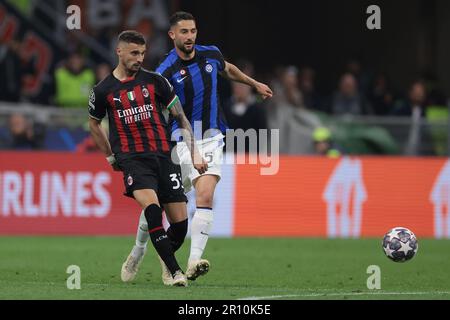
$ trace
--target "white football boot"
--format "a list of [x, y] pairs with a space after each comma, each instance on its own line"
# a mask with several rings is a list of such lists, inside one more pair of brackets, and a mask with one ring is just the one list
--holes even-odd
[[162, 271], [162, 280], [164, 284], [164, 285], [171, 286], [188, 286], [186, 275], [181, 271], [176, 272], [174, 277], [173, 278], [169, 270], [159, 255], [158, 257], [161, 265]]
[[187, 287], [188, 285], [188, 281], [186, 275], [180, 270], [178, 271], [177, 271], [173, 277], [172, 286], [182, 286]]
[[200, 259], [200, 260], [193, 261], [189, 261], [188, 266], [186, 272], [187, 279], [191, 280], [195, 280], [200, 276], [204, 275], [208, 272], [210, 268], [210, 264], [208, 260], [204, 259]]
[[173, 285], [173, 280], [174, 280], [169, 270], [159, 255], [158, 256], [161, 265], [162, 273], [162, 280], [164, 284], [165, 285], [169, 286]]
[[143, 253], [139, 257], [135, 257], [130, 253], [127, 258], [125, 262], [123, 263], [121, 271], [121, 280], [124, 282], [130, 282], [134, 280], [139, 270], [140, 265], [142, 262], [146, 252], [147, 248], [146, 248], [141, 252]]

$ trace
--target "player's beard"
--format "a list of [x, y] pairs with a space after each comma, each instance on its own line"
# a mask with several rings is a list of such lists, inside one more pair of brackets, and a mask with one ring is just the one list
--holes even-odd
[[180, 44], [177, 45], [178, 49], [187, 55], [191, 54], [194, 50], [194, 46], [195, 44], [193, 41], [192, 43], [188, 43], [192, 46], [190, 47], [192, 48], [188, 49], [184, 46], [187, 45], [186, 43]]
[[133, 64], [126, 68], [126, 71], [128, 76], [132, 76], [136, 74], [139, 70], [141, 66], [141, 64], [136, 63], [134, 64]]

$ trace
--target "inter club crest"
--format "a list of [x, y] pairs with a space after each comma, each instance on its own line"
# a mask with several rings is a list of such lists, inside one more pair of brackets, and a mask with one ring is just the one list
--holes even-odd
[[180, 71], [180, 75], [182, 76], [186, 75], [186, 70], [182, 69]]
[[205, 67], [206, 72], [211, 73], [213, 70], [213, 68], [211, 64], [207, 64]]

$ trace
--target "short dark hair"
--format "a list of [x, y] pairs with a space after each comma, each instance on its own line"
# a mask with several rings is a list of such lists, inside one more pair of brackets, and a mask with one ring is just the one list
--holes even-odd
[[122, 32], [121, 32], [118, 37], [118, 42], [134, 43], [135, 44], [141, 45], [145, 45], [146, 43], [145, 37], [140, 33], [134, 30], [126, 30]]
[[170, 17], [169, 22], [171, 27], [178, 23], [179, 21], [186, 20], [194, 20], [195, 23], [195, 19], [194, 16], [190, 13], [182, 11], [177, 11], [179, 12], [176, 12]]

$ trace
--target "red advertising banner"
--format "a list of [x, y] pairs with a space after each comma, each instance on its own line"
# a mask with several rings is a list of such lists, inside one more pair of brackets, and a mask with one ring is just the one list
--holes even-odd
[[[279, 172], [274, 175], [263, 175], [259, 165], [244, 165], [224, 166], [227, 177], [220, 183], [227, 188], [216, 194], [216, 203], [221, 203], [220, 208], [215, 208], [222, 227], [220, 235], [225, 236], [255, 236], [372, 237], [380, 237], [391, 228], [398, 226], [407, 227], [421, 237], [450, 238], [450, 160], [443, 158], [357, 157], [347, 157], [336, 159], [317, 157], [292, 157], [280, 157]], [[135, 233], [140, 209], [134, 200], [122, 195], [124, 187], [121, 173], [112, 171], [102, 155], [96, 154], [12, 152], [0, 152], [0, 234], [47, 235], [131, 235]]]
[[40, 153], [26, 152], [20, 153], [0, 152], [0, 234], [24, 234], [28, 235], [45, 234], [94, 234], [98, 235], [125, 234], [131, 234], [135, 232], [140, 210], [139, 206], [132, 200], [122, 195], [124, 187], [121, 173], [113, 171], [102, 156], [98, 154], [92, 155], [61, 153]]
[[432, 237], [450, 237], [450, 217], [448, 211], [450, 199], [450, 164], [444, 158], [409, 158], [367, 157], [332, 159], [309, 157], [281, 157], [278, 175], [268, 176], [260, 175], [260, 166], [236, 166], [236, 178], [234, 229], [234, 236], [297, 236], [340, 237], [380, 237], [391, 228], [401, 226], [409, 228], [419, 236]]

